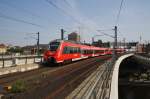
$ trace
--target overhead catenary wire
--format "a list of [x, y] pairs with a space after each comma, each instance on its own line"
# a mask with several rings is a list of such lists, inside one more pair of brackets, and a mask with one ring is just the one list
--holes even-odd
[[17, 5], [13, 4], [9, 2], [10, 3], [6, 2], [0, 2], [3, 4], [8, 6], [9, 7], [13, 8], [17, 10], [21, 10], [19, 11], [29, 14], [34, 17], [38, 17], [39, 19], [40, 16], [34, 13], [29, 11], [22, 7], [19, 7], [18, 9]]
[[[46, 19], [46, 21], [47, 22], [51, 22], [52, 24], [52, 20], [48, 18], [44, 18], [43, 18], [43, 14], [38, 15], [40, 14], [34, 12], [27, 9], [22, 6], [19, 6], [13, 3], [8, 2], [4, 1], [0, 3], [3, 3], [1, 4], [8, 6], [10, 8], [16, 9], [16, 11], [21, 11], [19, 12], [27, 14], [29, 18], [34, 19], [36, 18], [37, 19], [41, 19], [44, 21], [43, 19]], [[55, 24], [54, 21], [53, 23]], [[30, 16], [31, 17], [29, 17], [29, 16]], [[47, 28], [47, 27], [46, 26], [46, 28]]]
[[120, 15], [122, 8], [124, 0], [121, 0], [120, 6], [119, 9], [116, 20], [115, 25], [117, 26], [119, 21]]
[[118, 29], [118, 31], [119, 35], [123, 37], [124, 36], [122, 32]]
[[19, 19], [5, 15], [1, 13], [0, 12], [0, 17], [4, 19], [5, 19], [18, 22], [32, 25], [38, 27], [43, 28], [43, 26], [41, 26], [41, 25], [30, 22], [20, 19]]
[[104, 35], [109, 37], [114, 38], [114, 36], [101, 31], [102, 30], [97, 30], [98, 32]]
[[[51, 0], [45, 0], [46, 2], [50, 4], [50, 5], [54, 7], [60, 11], [64, 14], [71, 18], [71, 19], [80, 25], [84, 26], [86, 29], [92, 28], [88, 26], [85, 26], [85, 24], [79, 20], [77, 19], [69, 13], [60, 7], [55, 3]], [[68, 6], [72, 8], [72, 6], [68, 3], [70, 6]], [[67, 3], [67, 2], [66, 1], [66, 3]]]
[[82, 24], [82, 23], [71, 15], [67, 12], [61, 8], [56, 5], [55, 3], [50, 0], [44, 0], [52, 6], [59, 10], [66, 15], [73, 19], [76, 23], [81, 24]]
[[66, 4], [67, 5], [72, 8], [72, 6], [67, 0], [63, 0]]
[[[62, 0], [64, 1], [66, 5], [68, 5], [69, 8], [73, 8], [73, 7], [68, 1], [70, 0]], [[86, 26], [85, 25], [83, 26], [87, 29], [91, 28], [92, 27]], [[83, 24], [84, 24], [84, 23], [83, 22]]]
[[[82, 24], [82, 23], [71, 15], [67, 12], [58, 6], [57, 7], [57, 3], [56, 5], [52, 0], [44, 0], [47, 2], [52, 6], [64, 13], [66, 15], [70, 17], [76, 22], [80, 24]], [[112, 38], [114, 38], [114, 36], [108, 34], [103, 32], [103, 33], [100, 31], [97, 32], [104, 34], [102, 35], [108, 36]], [[68, 5], [70, 5], [69, 7], [71, 7], [71, 6], [66, 0], [62, 0]], [[89, 29], [89, 27], [85, 27], [88, 29]], [[110, 30], [109, 28], [108, 32]], [[112, 29], [111, 28], [111, 30], [112, 30]], [[97, 30], [96, 29], [96, 31], [97, 31]]]
[[100, 29], [97, 31], [110, 31], [114, 30], [110, 28], [108, 29]]
[[[115, 23], [115, 26], [118, 26], [118, 22], [119, 22], [120, 15], [122, 8], [124, 0], [121, 0], [120, 6], [119, 9]], [[116, 38], [115, 37], [109, 34], [103, 32], [101, 32], [106, 30], [97, 30], [98, 32], [106, 36], [108, 36], [112, 38]], [[110, 30], [109, 28], [108, 32]], [[112, 28], [111, 30], [113, 30]]]
[[20, 31], [8, 28], [0, 28], [1, 31], [5, 31], [15, 33], [29, 33], [27, 32], [23, 31], [25, 32], [21, 31]]

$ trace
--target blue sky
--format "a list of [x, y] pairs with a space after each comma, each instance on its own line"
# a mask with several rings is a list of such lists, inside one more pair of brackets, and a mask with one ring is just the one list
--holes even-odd
[[[121, 0], [49, 0], [60, 8], [58, 9], [51, 5], [45, 0], [0, 0], [0, 43], [3, 43], [16, 45], [20, 45], [22, 46], [32, 44], [36, 44], [36, 32], [40, 32], [40, 43], [47, 43], [52, 40], [60, 38], [60, 29], [63, 28], [67, 31], [65, 35], [66, 37], [68, 33], [75, 31], [80, 31], [81, 38], [87, 42], [91, 42], [91, 37], [95, 35], [102, 35], [95, 30], [106, 30], [103, 32], [113, 35], [114, 31], [112, 30], [115, 25], [116, 19], [120, 4]], [[118, 28], [119, 30], [118, 36], [119, 41], [126, 37], [126, 41], [139, 41], [140, 35], [141, 35], [144, 41], [149, 40], [150, 34], [149, 35], [150, 27], [150, 5], [149, 7], [150, 1], [148, 0], [124, 0], [122, 10], [120, 15]], [[40, 27], [25, 23], [18, 22], [7, 19], [1, 16], [9, 17], [21, 20], [35, 24], [42, 26]], [[114, 39], [104, 36], [99, 36], [94, 39], [101, 39], [104, 41], [111, 41]]]

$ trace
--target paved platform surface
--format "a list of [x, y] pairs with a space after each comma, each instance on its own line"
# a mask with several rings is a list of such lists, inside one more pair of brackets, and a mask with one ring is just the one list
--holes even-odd
[[40, 67], [40, 64], [36, 63], [32, 64], [28, 64], [16, 66], [4, 68], [0, 68], [0, 75], [3, 75], [11, 73], [19, 72], [23, 72], [31, 70], [36, 69]]

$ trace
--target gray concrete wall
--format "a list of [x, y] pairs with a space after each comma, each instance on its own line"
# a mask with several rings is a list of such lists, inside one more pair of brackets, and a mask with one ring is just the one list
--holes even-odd
[[3, 66], [3, 61], [0, 61], [0, 68], [4, 67]]
[[15, 61], [11, 59], [12, 60], [5, 60], [4, 63], [4, 67], [10, 67], [15, 65]]
[[[42, 56], [39, 57], [35, 56], [29, 56], [25, 57], [20, 57], [8, 58], [0, 59], [0, 68], [7, 67], [15, 66], [19, 65], [30, 64], [35, 63], [42, 62], [43, 58], [42, 60]], [[3, 63], [4, 63], [4, 64], [3, 65]]]

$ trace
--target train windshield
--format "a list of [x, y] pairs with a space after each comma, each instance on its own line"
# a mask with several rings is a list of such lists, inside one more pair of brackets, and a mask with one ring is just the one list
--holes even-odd
[[52, 51], [56, 51], [58, 48], [60, 44], [60, 42], [51, 42], [49, 46], [49, 50]]

